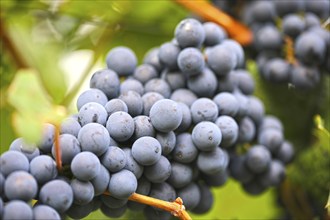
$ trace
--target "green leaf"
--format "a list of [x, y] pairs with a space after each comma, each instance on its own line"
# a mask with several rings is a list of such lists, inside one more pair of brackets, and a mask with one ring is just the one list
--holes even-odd
[[63, 70], [59, 66], [59, 59], [61, 55], [61, 45], [55, 42], [42, 42], [41, 39], [33, 39], [30, 33], [24, 28], [18, 24], [12, 24], [11, 29], [12, 36], [16, 45], [19, 45], [20, 52], [22, 53], [24, 58], [28, 61], [29, 66], [37, 70], [43, 87], [52, 99], [54, 104], [58, 104], [64, 99], [67, 89], [66, 83]]
[[23, 137], [27, 142], [33, 143], [38, 142], [41, 136], [42, 132], [42, 127], [45, 122], [50, 122], [54, 124], [58, 124], [64, 117], [63, 110], [58, 106], [52, 105], [49, 100], [49, 98], [43, 88], [37, 74], [35, 70], [29, 69], [21, 70], [16, 73], [15, 77], [8, 90], [8, 103], [15, 108], [15, 112], [13, 115], [13, 122], [14, 128], [18, 135]]

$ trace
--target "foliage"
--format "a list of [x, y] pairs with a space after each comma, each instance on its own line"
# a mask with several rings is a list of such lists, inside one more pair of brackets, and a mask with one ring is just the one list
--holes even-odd
[[[31, 141], [38, 140], [42, 123], [47, 122], [59, 123], [64, 116], [70, 112], [67, 107], [72, 103], [83, 82], [88, 77], [98, 60], [103, 60], [107, 52], [116, 45], [124, 45], [132, 48], [141, 62], [144, 54], [150, 48], [157, 46], [166, 41], [170, 41], [176, 24], [190, 13], [171, 1], [97, 1], [92, 3], [87, 1], [29, 1], [5, 0], [0, 2], [1, 6], [1, 26], [5, 31], [1, 33], [9, 38], [17, 53], [22, 56], [23, 64], [15, 57], [7, 42], [1, 41], [1, 61], [0, 74], [1, 80], [0, 87], [0, 153], [6, 150], [13, 139], [17, 136], [22, 135]], [[328, 172], [330, 153], [329, 138], [323, 130], [313, 128], [313, 116], [319, 113], [324, 120], [324, 127], [329, 130], [330, 124], [329, 110], [330, 106], [330, 80], [328, 76], [323, 76], [323, 85], [307, 93], [299, 91], [289, 85], [285, 86], [274, 85], [263, 81], [259, 75], [254, 61], [248, 61], [247, 65], [256, 82], [256, 89], [255, 94], [265, 103], [267, 112], [276, 115], [284, 122], [286, 135], [294, 144], [298, 153], [296, 161], [289, 170], [288, 178], [293, 184], [302, 186], [303, 190], [319, 201], [318, 206], [324, 207], [329, 191], [330, 176]], [[260, 197], [255, 198], [245, 194], [234, 181], [229, 181], [224, 187], [214, 190], [216, 201], [211, 212], [204, 216], [192, 216], [197, 219], [250, 218], [274, 218], [281, 214], [279, 208], [274, 202], [278, 191], [272, 190]], [[61, 68], [60, 61], [71, 53], [84, 50], [91, 52], [92, 56], [91, 61], [81, 75], [75, 72], [66, 72]], [[87, 219], [104, 219], [103, 215], [98, 212], [90, 215]], [[141, 217], [134, 213], [127, 213], [123, 218], [135, 219]], [[68, 78], [77, 78], [72, 89], [68, 85]]]

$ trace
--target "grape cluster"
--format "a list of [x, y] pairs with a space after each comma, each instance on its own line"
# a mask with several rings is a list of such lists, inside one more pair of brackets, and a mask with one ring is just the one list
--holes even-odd
[[[55, 163], [57, 155], [54, 141], [55, 125], [45, 124], [42, 140], [36, 144], [28, 144], [21, 138], [14, 140], [7, 151], [0, 156], [0, 216], [4, 219], [60, 219], [67, 215], [72, 218], [83, 218], [91, 212], [100, 209], [106, 216], [121, 217], [127, 209], [134, 211], [143, 211], [147, 219], [169, 219], [172, 215], [167, 212], [128, 200], [133, 192], [168, 201], [174, 201], [177, 197], [181, 197], [187, 210], [200, 214], [207, 212], [212, 207], [213, 199], [211, 188], [224, 185], [230, 176], [239, 181], [246, 192], [257, 196], [269, 187], [278, 186], [285, 176], [285, 165], [291, 161], [294, 153], [292, 145], [284, 139], [282, 123], [275, 116], [265, 115], [263, 103], [253, 95], [254, 82], [248, 71], [244, 69], [244, 53], [242, 47], [235, 41], [227, 38], [226, 32], [214, 23], [208, 22], [203, 24], [191, 18], [182, 21], [176, 26], [174, 39], [148, 51], [142, 64], [138, 65], [136, 56], [131, 49], [124, 47], [116, 47], [107, 54], [106, 60], [107, 68], [94, 73], [90, 80], [90, 88], [78, 96], [77, 105], [78, 113], [64, 120], [60, 128], [59, 144], [61, 148], [61, 160], [65, 169], [58, 171]], [[36, 204], [30, 205], [30, 200], [37, 200]]]
[[329, 16], [330, 0], [312, 0], [262, 1], [247, 1], [243, 7], [240, 7], [241, 12], [238, 16], [232, 9], [236, 1], [219, 1], [215, 0], [214, 3], [218, 6], [226, 10], [227, 9], [250, 27], [254, 34], [254, 41], [252, 47], [253, 51], [256, 55], [257, 64], [261, 75], [265, 80], [274, 83], [288, 83], [299, 89], [308, 90], [316, 87], [321, 80], [322, 73], [330, 74], [330, 33], [325, 26], [329, 24]]

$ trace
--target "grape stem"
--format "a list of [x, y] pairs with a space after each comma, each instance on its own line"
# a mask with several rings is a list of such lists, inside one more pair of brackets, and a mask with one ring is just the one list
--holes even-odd
[[214, 22], [221, 26], [225, 28], [229, 35], [231, 37], [243, 45], [246, 46], [252, 43], [253, 39], [253, 35], [251, 31], [248, 27], [244, 25], [216, 7], [211, 4], [207, 1], [203, 0], [194, 1], [182, 0], [175, 0], [175, 1], [204, 19]]
[[56, 163], [57, 168], [60, 172], [62, 170], [62, 166], [61, 153], [61, 149], [59, 141], [60, 130], [59, 126], [56, 125], [55, 128], [55, 132], [54, 139], [55, 147]]
[[[186, 212], [185, 207], [181, 198], [179, 197], [175, 200], [172, 202], [165, 201], [147, 196], [141, 194], [135, 193], [133, 193], [128, 199], [132, 201], [148, 205], [170, 212], [173, 216], [177, 217], [182, 220], [190, 220], [192, 219], [189, 215], [187, 211]], [[106, 195], [110, 195], [109, 191], [104, 193]]]
[[294, 54], [294, 50], [293, 41], [291, 37], [287, 36], [283, 39], [285, 40], [286, 50], [286, 59], [290, 64], [295, 65], [296, 65], [296, 60]]

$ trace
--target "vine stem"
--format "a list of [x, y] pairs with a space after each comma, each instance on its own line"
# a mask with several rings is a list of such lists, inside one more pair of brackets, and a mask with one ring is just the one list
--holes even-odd
[[[185, 209], [182, 199], [179, 197], [175, 200], [172, 202], [165, 201], [147, 196], [141, 194], [135, 193], [133, 193], [128, 199], [132, 201], [144, 204], [170, 212], [173, 216], [177, 217], [182, 220], [192, 220], [188, 213]], [[106, 195], [110, 195], [110, 194], [107, 190], [104, 194]]]
[[295, 65], [296, 65], [296, 61], [294, 53], [294, 47], [292, 38], [288, 36], [287, 35], [284, 39], [286, 48], [286, 59], [290, 64]]
[[55, 146], [56, 163], [57, 168], [60, 172], [62, 170], [62, 166], [61, 153], [61, 149], [59, 141], [60, 129], [58, 125], [56, 125], [55, 128], [54, 140]]
[[227, 14], [211, 4], [207, 1], [203, 0], [196, 0], [192, 1], [188, 0], [173, 0], [175, 1], [191, 11], [205, 19], [216, 23], [220, 25], [225, 28], [229, 35], [231, 37], [237, 41], [241, 44], [246, 46], [252, 43], [253, 38], [253, 34], [249, 28], [238, 21], [231, 17]]

